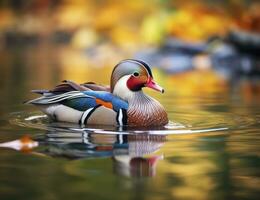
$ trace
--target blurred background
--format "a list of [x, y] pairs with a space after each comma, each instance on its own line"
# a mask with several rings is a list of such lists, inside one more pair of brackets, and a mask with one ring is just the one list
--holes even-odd
[[[105, 0], [0, 0], [0, 141], [4, 142], [17, 139], [26, 134], [44, 138], [37, 151], [42, 153], [26, 154], [4, 149], [0, 150], [0, 196], [5, 199], [82, 199], [88, 197], [95, 199], [136, 199], [259, 199], [260, 173], [260, 142], [259, 138], [260, 122], [260, 63], [259, 59], [260, 45], [260, 2], [256, 0], [199, 0], [193, 1], [185, 0], [141, 0], [135, 1]], [[51, 88], [65, 79], [77, 82], [93, 81], [104, 84], [109, 84], [111, 71], [118, 62], [126, 58], [142, 59], [152, 66], [155, 79], [166, 91], [164, 95], [151, 91], [145, 91], [160, 101], [166, 109], [170, 120], [184, 125], [185, 129], [200, 130], [200, 134], [170, 135], [165, 139], [147, 142], [159, 156], [158, 166], [147, 159], [141, 159], [142, 155], [125, 165], [121, 154], [128, 154], [126, 142], [119, 146], [113, 135], [108, 138], [98, 133], [94, 141], [82, 141], [81, 134], [77, 140], [83, 144], [71, 144], [67, 136], [57, 131], [52, 133], [19, 123], [19, 118], [38, 114], [35, 107], [23, 105], [22, 101], [35, 97], [29, 90], [36, 89]], [[120, 174], [131, 176], [133, 166], [140, 168], [140, 172], [146, 171], [147, 176], [156, 176], [151, 179], [133, 178], [122, 178]], [[142, 142], [129, 140], [129, 146], [137, 149], [147, 146]], [[227, 128], [222, 131], [205, 133], [201, 132], [216, 128]], [[54, 144], [58, 136], [58, 145], [53, 147], [47, 142], [46, 134]], [[111, 159], [112, 155], [115, 151], [120, 155]], [[78, 160], [68, 162], [68, 157]]]
[[[227, 86], [238, 87], [239, 80], [250, 77], [251, 81], [260, 75], [259, 61], [260, 37], [260, 2], [251, 0], [244, 0], [212, 1], [208, 0], [186, 1], [154, 0], [150, 1], [142, 0], [138, 1], [102, 0], [95, 1], [87, 0], [0, 0], [0, 45], [1, 89], [10, 91], [12, 85], [23, 84], [27, 91], [34, 87], [50, 87], [64, 79], [68, 79], [80, 82], [92, 80], [103, 83], [108, 84], [112, 67], [121, 60], [127, 58], [136, 58], [144, 60], [154, 67], [159, 70], [157, 77], [166, 89], [174, 89], [177, 94], [191, 94], [204, 91], [211, 92], [222, 90], [226, 93]], [[248, 99], [260, 90], [254, 83], [243, 82], [242, 89]]]

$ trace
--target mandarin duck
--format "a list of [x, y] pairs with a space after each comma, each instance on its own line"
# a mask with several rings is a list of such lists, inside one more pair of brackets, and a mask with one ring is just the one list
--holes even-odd
[[42, 95], [41, 97], [28, 101], [27, 103], [35, 105], [46, 114], [55, 121], [77, 123], [81, 125], [108, 125], [125, 126], [123, 125], [144, 127], [151, 126], [163, 126], [168, 123], [168, 119], [166, 111], [158, 101], [147, 95], [142, 90], [143, 87], [147, 87], [163, 93], [164, 89], [157, 84], [153, 78], [152, 72], [148, 64], [142, 61], [133, 59], [127, 59], [118, 63], [114, 68], [111, 76], [110, 87], [96, 84], [92, 82], [88, 82], [83, 84], [77, 84], [71, 81], [65, 81], [51, 90], [33, 90], [31, 91]]

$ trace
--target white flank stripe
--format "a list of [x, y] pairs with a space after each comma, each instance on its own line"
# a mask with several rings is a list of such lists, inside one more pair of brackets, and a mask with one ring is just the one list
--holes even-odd
[[123, 121], [123, 116], [122, 109], [119, 110], [118, 121], [120, 126], [123, 126], [123, 122], [122, 119]]
[[82, 126], [83, 125], [86, 118], [89, 113], [90, 111], [91, 113], [91, 109], [92, 110], [95, 108], [91, 108], [87, 110], [83, 113], [83, 114], [80, 121], [81, 121]]

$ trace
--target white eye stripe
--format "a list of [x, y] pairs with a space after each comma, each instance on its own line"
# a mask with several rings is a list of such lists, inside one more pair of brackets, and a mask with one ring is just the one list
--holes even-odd
[[133, 92], [127, 87], [127, 82], [130, 77], [132, 76], [128, 75], [125, 75], [127, 76], [124, 76], [118, 80], [114, 87], [113, 93], [114, 95], [119, 97], [126, 101], [131, 98]]

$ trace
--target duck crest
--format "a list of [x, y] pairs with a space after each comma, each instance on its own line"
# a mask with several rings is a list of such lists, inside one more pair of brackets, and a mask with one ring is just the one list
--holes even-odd
[[132, 94], [133, 96], [128, 100], [129, 106], [128, 110], [127, 111], [128, 121], [128, 125], [133, 126], [154, 126], [154, 125], [158, 126], [162, 126], [168, 123], [168, 119], [166, 111], [164, 109], [158, 101], [147, 95], [146, 95], [141, 91]]

